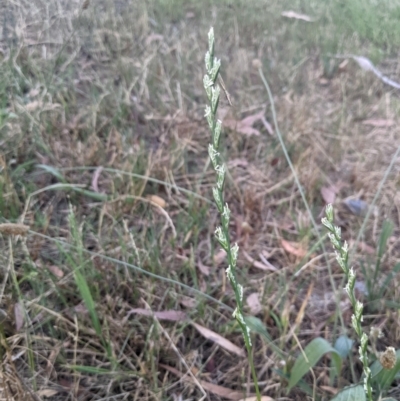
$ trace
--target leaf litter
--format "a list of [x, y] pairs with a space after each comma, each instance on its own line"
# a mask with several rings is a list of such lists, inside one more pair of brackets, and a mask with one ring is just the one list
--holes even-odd
[[175, 321], [184, 321], [188, 319], [188, 317], [186, 313], [181, 311], [172, 310], [158, 311], [154, 311], [154, 312], [150, 310], [141, 308], [133, 308], [135, 309], [131, 309], [128, 313], [128, 316], [132, 314], [136, 314], [144, 316], [153, 316], [160, 320]]
[[191, 323], [198, 331], [202, 336], [220, 346], [226, 350], [235, 354], [241, 357], [245, 357], [245, 351], [237, 346], [227, 339], [211, 330], [196, 323]]
[[[92, 131], [90, 130], [96, 131], [96, 134], [104, 140], [107, 136], [108, 126], [106, 125], [106, 129], [102, 129], [102, 124], [107, 124], [108, 111], [107, 97], [104, 101], [105, 108], [103, 105], [79, 104], [79, 112], [83, 113], [74, 118], [69, 111], [69, 107], [66, 108], [65, 113], [65, 121], [63, 121], [64, 116], [60, 116], [61, 123], [61, 129], [64, 129], [62, 138], [55, 138], [54, 142], [47, 140], [45, 131], [43, 134], [43, 140], [46, 145], [50, 144], [52, 153], [54, 153], [54, 158], [57, 160], [55, 166], [61, 168], [71, 168], [71, 166], [83, 166], [88, 165], [101, 166], [121, 169], [123, 171], [134, 171], [135, 166], [132, 166], [132, 158], [136, 160], [136, 156], [140, 154], [141, 148], [137, 146], [139, 142], [135, 143], [137, 139], [138, 135], [134, 135], [133, 141], [129, 143], [129, 135], [123, 142], [123, 146], [113, 141], [107, 149], [100, 147], [102, 146], [101, 141], [93, 142], [93, 150], [91, 145], [82, 140], [87, 133], [87, 130]], [[168, 302], [171, 298], [179, 300], [181, 299], [181, 294], [174, 291], [179, 287], [169, 286], [166, 292], [166, 287], [161, 285], [153, 286], [153, 282], [147, 281], [139, 274], [133, 276], [133, 281], [130, 272], [122, 272], [121, 276], [125, 273], [125, 277], [121, 280], [118, 276], [121, 274], [116, 275], [115, 281], [110, 272], [116, 271], [114, 264], [110, 264], [104, 261], [100, 263], [97, 260], [96, 269], [99, 268], [97, 274], [102, 274], [103, 279], [106, 271], [107, 276], [104, 283], [100, 281], [96, 284], [101, 294], [105, 293], [110, 296], [103, 301], [102, 298], [96, 305], [110, 324], [110, 338], [112, 341], [112, 346], [115, 347], [116, 352], [122, 349], [121, 344], [130, 334], [129, 342], [123, 345], [124, 349], [124, 352], [120, 354], [123, 358], [129, 359], [127, 366], [135, 365], [135, 369], [140, 367], [134, 363], [134, 359], [129, 354], [129, 349], [132, 344], [142, 352], [151, 353], [153, 349], [151, 347], [154, 342], [152, 337], [144, 346], [143, 341], [149, 333], [146, 331], [148, 327], [151, 327], [152, 319], [149, 314], [146, 316], [149, 316], [147, 325], [146, 319], [141, 319], [143, 324], [144, 332], [143, 333], [135, 328], [134, 334], [130, 333], [131, 327], [128, 326], [135, 323], [132, 315], [131, 320], [123, 327], [118, 323], [114, 328], [112, 323], [114, 318], [119, 323], [118, 318], [121, 316], [125, 316], [131, 310], [137, 309], [135, 304], [136, 300], [132, 295], [132, 287], [149, 290], [150, 294], [150, 297], [154, 296], [153, 299], [163, 301], [168, 298]], [[259, 210], [253, 209], [245, 211], [249, 216], [246, 215], [246, 219], [254, 230], [254, 231], [251, 235], [251, 240], [254, 241], [254, 248], [250, 250], [246, 248], [249, 255], [255, 256], [249, 260], [249, 262], [255, 260], [261, 263], [262, 269], [251, 269], [249, 272], [249, 280], [245, 295], [250, 294], [250, 295], [258, 293], [258, 287], [253, 283], [256, 281], [255, 277], [265, 277], [266, 274], [271, 275], [273, 281], [279, 272], [275, 275], [267, 259], [268, 257], [271, 261], [271, 255], [274, 254], [274, 263], [276, 262], [277, 266], [281, 265], [279, 258], [285, 253], [282, 250], [282, 245], [280, 242], [279, 236], [270, 235], [274, 230], [279, 229], [281, 221], [279, 208], [289, 208], [291, 212], [297, 211], [298, 203], [298, 197], [292, 190], [290, 184], [283, 188], [274, 189], [275, 193], [265, 193], [263, 196], [263, 200], [259, 206]], [[312, 145], [312, 142], [307, 142], [311, 136], [310, 132], [317, 132], [325, 142], [329, 151], [329, 143], [327, 139], [330, 134], [332, 126], [329, 119], [335, 116], [335, 112], [330, 116], [326, 116], [324, 123], [321, 125], [319, 118], [324, 115], [324, 111], [326, 111], [326, 105], [321, 103], [333, 103], [333, 109], [338, 110], [336, 106], [343, 106], [340, 101], [341, 97], [341, 93], [337, 93], [336, 88], [341, 86], [339, 80], [334, 77], [331, 80], [327, 81], [327, 87], [323, 88], [317, 87], [318, 91], [324, 90], [329, 91], [329, 93], [325, 93], [318, 92], [317, 96], [324, 96], [324, 102], [321, 102], [321, 97], [313, 98], [313, 89], [310, 82], [303, 82], [310, 91], [304, 91], [308, 94], [301, 99], [295, 89], [293, 90], [294, 85], [289, 87], [289, 92], [293, 93], [290, 104], [290, 108], [286, 114], [278, 115], [278, 119], [282, 118], [282, 122], [287, 122], [287, 127], [296, 127], [301, 135], [297, 136], [296, 132], [290, 130], [285, 130], [286, 138], [291, 144], [299, 143], [299, 147], [293, 147], [294, 153], [295, 153], [305, 145]], [[242, 191], [252, 190], [254, 186], [252, 181], [266, 189], [270, 188], [272, 184], [280, 181], [283, 175], [287, 171], [283, 157], [282, 157], [278, 151], [277, 154], [264, 154], [264, 149], [260, 135], [265, 133], [262, 131], [267, 131], [270, 135], [273, 132], [272, 127], [269, 131], [262, 118], [258, 120], [250, 121], [237, 120], [236, 123], [241, 123], [244, 129], [243, 136], [251, 136], [258, 141], [256, 146], [248, 146], [245, 150], [241, 151], [232, 150], [232, 160], [236, 161], [231, 165], [234, 165], [238, 159], [237, 165], [240, 169], [240, 174], [244, 176], [243, 186], [242, 183], [236, 187], [231, 196], [235, 199], [233, 203], [235, 207], [235, 214], [237, 210], [241, 210], [243, 206], [239, 201], [236, 201], [236, 195], [238, 199], [242, 195]], [[106, 253], [113, 252], [123, 259], [130, 260], [128, 259], [132, 256], [128, 254], [126, 256], [121, 249], [118, 242], [118, 235], [116, 235], [118, 228], [118, 222], [122, 214], [126, 218], [130, 219], [130, 223], [129, 227], [133, 227], [138, 230], [135, 233], [135, 239], [138, 243], [139, 252], [146, 256], [143, 258], [147, 260], [147, 256], [152, 250], [148, 243], [141, 243], [141, 237], [142, 233], [148, 234], [150, 229], [157, 225], [157, 216], [155, 216], [155, 221], [151, 220], [151, 225], [147, 216], [140, 216], [137, 208], [130, 208], [123, 205], [117, 205], [119, 207], [111, 208], [109, 204], [96, 202], [96, 205], [79, 198], [79, 202], [74, 203], [74, 207], [76, 207], [78, 211], [81, 210], [83, 215], [92, 210], [94, 210], [106, 218], [99, 223], [98, 231], [99, 235], [99, 247], [104, 247]], [[148, 166], [144, 165], [144, 170], [149, 177], [170, 177], [183, 187], [194, 188], [194, 192], [198, 190], [203, 191], [203, 187], [191, 186], [191, 183], [196, 181], [198, 177], [204, 177], [200, 174], [196, 176], [195, 172], [193, 175], [189, 174], [187, 176], [180, 171], [172, 168], [172, 166], [171, 159], [165, 155], [170, 150], [166, 145], [166, 152], [164, 153], [156, 146], [158, 138], [152, 143], [149, 138], [145, 138], [144, 142], [146, 147], [151, 142], [150, 148], [145, 147], [145, 153], [150, 149], [149, 154], [151, 156], [156, 156], [149, 162]], [[342, 150], [345, 143], [347, 149], [349, 146], [349, 152], [356, 156], [358, 151], [363, 154], [367, 165], [368, 161], [368, 152], [363, 152], [364, 147], [359, 145], [367, 145], [365, 140], [363, 137], [362, 142], [357, 142], [357, 135], [348, 135], [352, 139], [351, 143], [346, 141], [348, 132], [352, 133], [354, 129], [370, 127], [385, 128], [384, 132], [389, 131], [389, 129], [395, 128], [395, 124], [393, 124], [394, 118], [369, 118], [363, 121], [361, 120], [355, 123], [353, 117], [349, 114], [345, 116], [346, 118], [346, 126], [342, 126], [343, 134], [335, 136], [335, 142], [338, 146], [338, 150]], [[166, 123], [153, 103], [149, 109], [149, 104], [146, 103], [146, 98], [149, 94], [145, 78], [138, 80], [138, 88], [134, 88], [131, 93], [127, 93], [126, 97], [128, 109], [131, 106], [130, 99], [136, 98], [143, 109], [143, 114], [148, 125], [154, 124], [153, 128], [162, 139], [160, 143], [165, 144], [163, 136], [166, 130], [173, 136], [174, 128], [174, 117]], [[143, 69], [144, 73], [143, 77], [149, 72], [158, 76], [162, 79], [163, 74], [167, 75], [172, 71], [169, 71], [168, 66], [165, 61], [167, 59], [169, 51], [175, 52], [177, 48], [180, 49], [180, 45], [182, 44], [182, 49], [185, 49], [185, 45], [184, 40], [187, 38], [182, 38], [182, 42], [168, 43], [168, 35], [162, 35], [158, 36], [150, 33], [150, 37], [149, 42], [152, 42], [148, 47], [160, 49], [162, 53], [165, 57], [161, 60], [158, 66], [159, 70], [152, 70], [150, 65], [148, 61], [154, 60], [152, 54], [146, 53], [142, 60], [140, 57], [132, 63], [133, 68]], [[181, 156], [179, 153], [181, 149], [179, 148], [180, 144], [185, 145], [185, 151], [188, 150], [189, 158], [195, 160], [198, 165], [201, 166], [203, 161], [200, 156], [203, 150], [204, 150], [201, 144], [204, 139], [203, 133], [201, 130], [202, 125], [197, 123], [196, 116], [189, 116], [194, 118], [195, 124], [195, 130], [199, 133], [186, 132], [178, 135], [177, 140], [176, 159], [172, 161], [179, 160]], [[227, 353], [222, 350], [220, 352], [216, 352], [214, 359], [216, 366], [216, 370], [222, 373], [227, 379], [224, 385], [227, 390], [224, 390], [219, 397], [224, 397], [225, 394], [231, 394], [229, 387], [240, 388], [241, 379], [241, 372], [237, 373], [237, 358], [236, 353], [232, 353], [234, 362], [226, 363]], [[163, 234], [159, 237], [157, 237], [157, 241], [164, 245], [161, 255], [161, 268], [165, 268], [164, 272], [169, 276], [170, 272], [172, 277], [178, 277], [183, 280], [185, 280], [184, 275], [180, 275], [180, 261], [186, 267], [187, 261], [178, 260], [168, 252], [171, 247], [171, 244], [169, 236]], [[119, 176], [116, 180], [111, 179], [99, 174], [93, 185], [94, 189], [98, 191], [102, 188], [103, 181], [107, 180], [110, 185], [106, 188], [114, 188], [110, 184], [115, 185], [115, 193], [124, 195], [126, 190], [127, 194], [137, 194], [137, 189], [142, 195], [141, 189], [132, 182], [123, 181], [123, 185], [118, 187]], [[218, 281], [219, 278], [211, 268], [206, 280], [201, 280], [202, 281], [199, 287], [205, 292], [213, 291], [213, 296], [218, 298], [222, 296], [226, 297], [224, 302], [230, 302], [229, 295], [225, 292], [219, 290], [220, 284]], [[94, 341], [93, 334], [87, 335], [85, 331], [87, 327], [87, 320], [88, 310], [82, 306], [75, 309], [75, 313], [79, 321], [79, 342], [86, 345], [89, 341]], [[76, 182], [84, 185], [88, 187], [91, 183], [93, 178], [92, 173], [78, 173], [71, 171], [65, 175], [69, 182]], [[179, 204], [179, 208], [174, 208], [172, 204], [170, 208], [171, 214], [171, 218], [175, 222], [176, 216], [182, 216], [182, 211], [186, 213], [188, 201], [184, 196], [178, 196], [173, 201], [175, 204]], [[48, 230], [48, 234], [56, 236], [63, 235], [63, 230], [65, 230], [65, 226], [61, 227], [61, 231], [55, 232], [53, 225], [54, 225], [54, 217], [57, 215], [62, 215], [62, 208], [56, 208], [55, 206], [54, 215], [50, 210], [49, 212], [48, 218], [51, 222], [49, 226], [45, 225], [45, 229]], [[172, 309], [167, 309], [154, 313], [167, 313], [165, 315], [159, 315], [160, 320], [164, 320], [162, 316], [164, 316], [166, 322], [181, 322], [184, 316], [178, 313], [181, 311], [176, 311]], [[361, 172], [357, 177], [357, 185], [362, 186], [366, 188], [370, 187], [376, 189], [375, 182], [369, 171], [363, 175]], [[263, 346], [259, 349], [255, 349], [255, 354], [257, 358], [258, 368], [263, 369], [265, 363], [271, 358], [276, 362], [274, 356], [270, 354], [265, 355]], [[173, 117], [175, 114], [173, 108], [174, 93], [170, 95], [161, 90], [165, 100], [164, 107], [169, 108], [167, 112]], [[112, 85], [118, 85], [115, 80], [115, 74], [109, 72], [111, 70], [106, 70], [102, 78], [106, 88], [114, 87]], [[77, 350], [82, 353], [82, 359], [78, 358], [80, 363], [86, 360], [91, 360], [96, 364], [104, 363], [104, 359], [100, 360], [100, 355], [94, 360], [92, 355], [85, 355], [84, 347]], [[182, 302], [178, 301], [184, 306], [189, 309], [197, 307], [203, 301], [192, 298]], [[47, 108], [45, 103], [38, 103], [29, 104], [28, 108], [31, 112], [37, 114], [42, 111], [42, 107]], [[47, 197], [43, 196], [38, 201], [37, 205], [43, 204], [47, 206], [49, 210], [53, 207], [53, 200], [51, 196]], [[79, 77], [76, 87], [83, 93], [90, 93], [90, 86], [84, 86], [85, 83]], [[380, 141], [377, 141], [370, 144], [374, 146], [372, 149], [381, 155], [386, 156], [384, 145], [380, 148]], [[358, 165], [344, 156], [344, 161], [347, 162], [346, 168], [352, 169], [353, 167], [359, 171], [358, 168], [365, 166], [360, 161]], [[66, 287], [68, 294], [74, 293], [74, 287], [69, 284], [67, 277], [61, 281], [64, 288], [59, 288], [62, 292]], [[191, 344], [187, 348], [196, 347], [199, 341], [204, 341], [205, 336], [199, 334], [193, 330], [195, 341]], [[67, 329], [64, 331], [69, 333], [77, 328], [74, 325], [74, 317], [71, 313], [70, 320], [66, 321]], [[108, 64], [112, 60], [107, 53], [107, 48], [104, 47], [101, 57], [104, 57], [105, 63], [103, 63], [102, 68], [107, 68]], [[376, 91], [371, 91], [371, 96], [365, 97], [366, 102], [373, 101], [377, 101], [381, 100], [381, 96], [378, 95]], [[193, 279], [196, 278], [195, 275], [199, 275], [201, 279], [201, 274], [205, 274], [200, 269], [187, 276], [189, 276], [188, 283], [193, 286]], [[63, 373], [67, 370], [66, 365], [60, 367], [55, 360], [54, 367], [54, 372], [57, 374]], [[148, 373], [149, 377], [153, 377], [157, 372], [151, 371], [151, 369], [144, 361], [142, 367], [144, 373]], [[95, 384], [93, 385], [98, 385], [99, 391], [103, 390], [101, 385], [105, 381], [94, 376], [89, 379]], [[96, 217], [94, 217], [89, 214], [86, 219], [87, 227], [85, 225], [85, 233], [90, 224], [96, 225]], [[238, 344], [242, 344], [242, 338], [233, 332], [229, 332], [229, 338], [236, 342]], [[389, 92], [385, 94], [386, 107], [390, 110], [392, 107], [391, 102], [392, 96]], [[212, 314], [209, 322], [212, 322], [222, 314], [221, 310], [215, 310]], [[79, 142], [79, 146], [83, 148], [86, 146], [88, 148], [88, 152], [83, 152], [77, 147], [75, 145], [74, 141], [70, 141], [70, 137], [74, 139], [79, 138], [76, 142]], [[296, 239], [298, 232], [296, 232], [296, 228], [292, 226], [290, 229], [290, 238]], [[318, 160], [320, 168], [323, 169], [323, 173], [328, 173], [325, 169], [326, 160], [322, 159]], [[317, 202], [321, 202], [321, 196], [323, 201], [327, 200], [316, 188], [315, 191], [317, 198]], [[43, 310], [43, 322], [52, 319], [51, 315], [46, 312], [48, 311]], [[307, 194], [310, 198], [311, 202], [315, 200], [311, 184]], [[96, 64], [94, 61], [90, 66], [86, 61], [87, 69], [85, 66], [85, 74], [92, 68], [96, 68]], [[257, 175], [258, 173], [253, 175], [252, 169], [258, 169], [257, 162], [259, 162], [262, 167], [260, 170], [261, 174]], [[260, 250], [266, 248], [269, 250], [264, 259], [262, 259], [260, 255]], [[132, 124], [128, 121], [130, 125], [121, 127], [121, 133], [132, 129]], [[269, 199], [278, 200], [281, 202], [278, 209], [272, 202], [268, 203]], [[297, 246], [295, 241], [293, 241], [294, 254], [297, 254], [301, 245]], [[161, 188], [157, 194], [162, 199], [166, 197], [161, 185]], [[235, 185], [238, 181], [238, 177], [235, 172], [233, 172], [232, 181]], [[146, 35], [143, 35], [143, 41], [139, 43], [146, 50]], [[71, 393], [76, 392], [75, 386], [72, 382], [68, 389]], [[143, 399], [150, 399], [153, 395], [150, 390], [149, 394], [141, 395]], [[93, 61], [100, 55], [91, 53], [89, 48], [89, 55]], [[351, 89], [349, 86], [349, 106], [355, 106], [351, 99]], [[279, 332], [273, 326], [272, 328], [275, 338], [279, 338]], [[289, 14], [286, 18], [302, 19], [298, 16], [300, 15]], [[152, 260], [150, 260], [150, 263], [143, 266], [146, 269], [153, 269]], [[301, 330], [309, 328], [309, 322], [305, 321], [302, 325]], [[270, 165], [277, 166], [271, 174], [271, 169], [264, 169], [264, 167]], [[156, 200], [155, 204], [159, 207], [163, 209], [164, 203]], [[146, 189], [147, 190], [151, 189], [150, 193], [156, 194], [153, 190], [157, 187], [150, 187], [147, 184]], [[222, 271], [222, 266], [226, 256], [223, 256], [218, 263], [221, 264], [221, 269], [217, 270]], [[56, 266], [63, 266], [58, 260], [50, 262]], [[224, 361], [224, 365], [219, 363], [218, 358], [221, 354]], [[62, 271], [58, 272], [54, 269], [53, 273], [56, 277], [61, 275]], [[347, 60], [345, 60], [340, 67], [343, 71], [345, 69]], [[59, 127], [51, 126], [52, 130], [52, 135], [56, 132]], [[261, 148], [261, 156], [258, 160], [256, 155], [253, 159], [252, 154], [257, 155]], [[361, 60], [362, 63], [371, 71], [371, 67], [366, 62]], [[267, 386], [270, 384], [274, 385], [274, 378], [268, 378], [269, 382]], [[257, 341], [257, 345], [261, 345], [261, 341], [259, 337], [255, 337], [255, 341]], [[157, 121], [163, 121], [167, 127], [161, 125], [157, 125]], [[76, 123], [68, 127], [68, 121], [76, 121]], [[314, 70], [307, 67], [307, 71], [314, 75]], [[190, 249], [181, 244], [177, 244], [180, 246], [186, 251]], [[345, 226], [349, 231], [349, 237], [352, 234], [351, 227]], [[132, 44], [128, 42], [130, 51], [134, 51]], [[125, 61], [132, 61], [130, 53], [127, 57]], [[316, 327], [320, 327], [324, 323], [319, 322], [316, 322]], [[286, 295], [290, 296], [293, 289], [291, 287]], [[65, 85], [66, 90], [70, 95], [67, 81]], [[100, 95], [103, 89], [100, 84], [98, 88]], [[213, 310], [207, 302], [206, 306], [209, 311]], [[284, 251], [291, 254], [292, 248], [289, 248]], [[230, 91], [231, 86], [227, 79], [227, 87]], [[191, 239], [190, 237], [190, 244], [196, 236], [194, 233]], [[161, 308], [161, 305], [153, 305], [155, 309]], [[124, 43], [124, 38], [122, 34], [119, 40]], [[142, 381], [142, 388], [144, 392], [147, 391]], [[397, 248], [397, 242], [393, 243], [393, 249]], [[204, 326], [208, 324], [214, 328], [213, 323], [204, 323]], [[39, 250], [42, 245], [41, 243], [36, 244]], [[85, 379], [84, 375], [81, 377], [77, 377], [78, 380]], [[195, 223], [193, 231], [195, 233], [197, 228]], [[73, 344], [65, 347], [73, 349]], [[240, 391], [241, 397], [240, 399], [243, 399], [243, 391]], [[107, 74], [112, 77], [112, 80], [108, 80]], [[277, 79], [276, 85], [280, 85], [281, 82]], [[270, 270], [263, 271], [266, 265]], [[77, 71], [79, 71], [79, 64], [73, 65], [77, 67]], [[112, 224], [107, 222], [108, 218], [112, 220]], [[299, 305], [294, 304], [293, 307], [298, 309]], [[101, 348], [101, 344], [99, 342], [95, 345]], [[373, 244], [369, 237], [368, 239], [368, 243]], [[118, 340], [121, 336], [123, 339], [121, 343]], [[205, 188], [209, 189], [207, 180]], [[102, 240], [105, 239], [108, 242], [100, 241], [100, 235]], [[175, 241], [181, 241], [179, 240], [180, 233]], [[48, 55], [50, 57], [50, 51], [47, 47]], [[176, 64], [174, 60], [173, 68], [176, 68]], [[286, 107], [285, 105], [279, 104], [279, 107]], [[128, 119], [132, 118], [136, 119], [136, 117], [132, 117], [128, 115]], [[148, 192], [144, 192], [143, 196], [147, 196]], [[217, 381], [220, 379], [214, 377], [213, 380]], [[110, 112], [116, 111], [114, 109], [110, 108]], [[137, 166], [141, 167], [139, 159]], [[302, 166], [298, 166], [300, 172], [301, 172]], [[54, 298], [52, 294], [49, 298], [52, 300]], [[225, 315], [230, 318], [230, 312]], [[108, 158], [101, 158], [105, 154]], [[141, 312], [137, 311], [137, 316], [139, 316]], [[307, 310], [304, 315], [307, 319]], [[339, 164], [338, 160], [335, 158], [335, 162]], [[251, 396], [245, 398], [249, 401]], [[231, 92], [236, 97], [237, 93]], [[260, 104], [265, 100], [260, 99]], [[72, 106], [71, 111], [75, 106], [73, 103]], [[58, 113], [57, 108], [53, 112]], [[244, 159], [247, 162], [239, 162]], [[147, 66], [148, 64], [150, 67], [147, 71]], [[147, 133], [150, 138], [151, 133]], [[374, 141], [374, 137], [369, 140]], [[50, 160], [51, 156], [46, 156]], [[259, 255], [259, 260], [255, 255]], [[49, 342], [49, 347], [53, 346]], [[209, 386], [210, 390], [209, 390], [211, 394], [212, 390]], [[230, 163], [229, 158], [226, 162]], [[212, 400], [213, 395], [209, 396]], [[32, 208], [31, 212], [33, 213], [34, 209]], [[325, 327], [330, 328], [327, 324]], [[296, 397], [297, 393], [292, 396]], [[204, 170], [200, 173], [204, 174]], [[349, 224], [347, 220], [345, 224]], [[208, 236], [204, 233], [204, 237]], [[245, 247], [241, 248], [241, 252]], [[242, 256], [246, 257], [242, 252]], [[215, 335], [211, 337], [215, 339]], [[305, 337], [303, 341], [307, 341]], [[160, 347], [164, 346], [160, 343]], [[48, 356], [44, 355], [44, 359]], [[174, 338], [179, 338], [179, 335]], [[98, 394], [99, 398], [102, 395]], [[264, 222], [268, 224], [263, 225]], [[30, 239], [28, 235], [28, 242]], [[174, 47], [178, 44], [178, 47]], [[46, 60], [40, 60], [44, 62]], [[88, 78], [91, 78], [88, 74]], [[57, 177], [53, 177], [55, 180]], [[27, 220], [29, 219], [29, 214]], [[187, 239], [189, 242], [189, 237]], [[153, 288], [155, 288], [153, 293]], [[69, 97], [73, 98], [74, 96]]]
[[273, 135], [273, 131], [272, 127], [265, 118], [265, 111], [263, 110], [257, 113], [246, 117], [241, 120], [237, 120], [233, 118], [228, 118], [224, 119], [222, 123], [224, 127], [228, 128], [232, 130], [247, 136], [260, 136], [261, 134], [260, 130], [253, 127], [256, 122], [261, 121], [267, 131], [271, 135]]

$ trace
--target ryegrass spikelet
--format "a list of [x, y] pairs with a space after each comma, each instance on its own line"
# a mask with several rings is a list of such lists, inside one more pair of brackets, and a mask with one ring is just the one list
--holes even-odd
[[328, 236], [336, 252], [336, 259], [346, 276], [347, 282], [345, 290], [349, 297], [353, 310], [353, 314], [351, 319], [353, 327], [360, 342], [359, 351], [359, 358], [363, 365], [364, 379], [364, 388], [368, 401], [372, 401], [372, 380], [371, 371], [369, 367], [368, 354], [368, 336], [363, 330], [361, 324], [363, 320], [363, 305], [360, 301], [356, 299], [355, 290], [355, 282], [356, 282], [354, 269], [349, 267], [348, 258], [349, 260], [349, 251], [347, 242], [342, 242], [340, 227], [334, 226], [334, 214], [332, 205], [328, 204], [326, 208], [325, 213], [326, 217], [322, 218], [322, 223], [329, 231]]
[[214, 57], [214, 48], [215, 44], [213, 27], [211, 28], [208, 35], [209, 48], [205, 56], [206, 74], [203, 80], [204, 88], [206, 92], [209, 104], [205, 107], [205, 117], [212, 135], [212, 140], [208, 147], [208, 151], [210, 159], [217, 176], [216, 185], [213, 189], [213, 194], [215, 202], [221, 218], [221, 226], [217, 227], [215, 231], [215, 237], [221, 246], [227, 254], [228, 261], [227, 276], [235, 294], [236, 306], [233, 315], [240, 327], [244, 338], [257, 396], [257, 400], [261, 400], [261, 396], [252, 356], [252, 348], [250, 330], [245, 321], [243, 314], [243, 286], [237, 282], [236, 275], [236, 268], [239, 248], [237, 244], [231, 245], [229, 236], [230, 210], [228, 206], [224, 201], [224, 195], [223, 191], [224, 187], [226, 168], [220, 157], [218, 150], [221, 136], [222, 124], [216, 117], [219, 102], [220, 88], [216, 82], [221, 65], [220, 60]]

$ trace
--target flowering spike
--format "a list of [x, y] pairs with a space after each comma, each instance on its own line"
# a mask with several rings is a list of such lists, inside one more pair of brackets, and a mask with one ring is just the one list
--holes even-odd
[[334, 213], [332, 204], [328, 204], [325, 210], [326, 218], [332, 225], [332, 223], [334, 220]]
[[219, 86], [217, 86], [212, 88], [212, 92], [211, 105], [212, 112], [215, 116], [218, 106], [220, 93], [220, 89]]
[[217, 188], [222, 191], [224, 183], [225, 177], [225, 166], [223, 165], [219, 166], [218, 165], [215, 169], [217, 173]]
[[336, 258], [339, 265], [347, 277], [347, 283], [344, 289], [348, 295], [353, 309], [353, 314], [351, 318], [351, 323], [357, 336], [360, 340], [359, 352], [360, 360], [363, 364], [364, 378], [364, 388], [368, 401], [372, 401], [373, 397], [372, 396], [371, 372], [368, 366], [368, 337], [362, 329], [363, 313], [363, 304], [356, 299], [354, 290], [356, 278], [355, 273], [353, 268], [348, 266], [348, 253], [349, 251], [347, 242], [341, 242], [341, 228], [333, 225], [334, 215], [332, 205], [328, 205], [325, 211], [326, 217], [321, 220], [322, 224], [328, 229], [328, 236], [335, 250]]
[[203, 83], [208, 100], [208, 104], [205, 110], [205, 115], [211, 133], [212, 143], [208, 148], [209, 156], [215, 170], [217, 176], [216, 187], [212, 189], [214, 199], [221, 217], [222, 227], [218, 227], [215, 231], [215, 236], [218, 242], [227, 253], [228, 257], [228, 267], [226, 271], [227, 276], [235, 294], [236, 308], [233, 314], [241, 329], [245, 342], [249, 360], [252, 367], [252, 374], [258, 401], [262, 398], [259, 390], [257, 378], [252, 357], [250, 330], [245, 321], [242, 313], [243, 305], [243, 287], [237, 283], [235, 273], [239, 249], [237, 244], [231, 246], [229, 234], [230, 211], [227, 204], [224, 205], [223, 190], [226, 170], [225, 166], [222, 162], [218, 151], [222, 128], [222, 123], [216, 118], [220, 95], [220, 89], [216, 82], [221, 66], [221, 61], [214, 57], [214, 48], [215, 42], [213, 29], [211, 28], [208, 34], [208, 42], [209, 48], [205, 56], [206, 74], [203, 79]]
[[222, 213], [223, 211], [223, 195], [221, 191], [219, 191], [215, 186], [212, 190], [213, 192], [213, 196], [219, 212]]
[[217, 170], [218, 167], [219, 169], [218, 162], [218, 158], [219, 154], [212, 144], [209, 144], [208, 149], [209, 156], [215, 170]]
[[226, 203], [223, 209], [222, 216], [222, 220], [223, 228], [228, 231], [230, 219], [230, 210], [227, 204]]
[[215, 148], [217, 148], [219, 147], [219, 143], [221, 131], [222, 129], [222, 124], [220, 120], [217, 120], [216, 124], [215, 125], [213, 137], [213, 144]]
[[239, 247], [237, 243], [235, 243], [231, 248], [232, 262], [233, 268], [236, 268], [237, 261], [238, 255]]
[[209, 72], [211, 80], [212, 80], [214, 84], [218, 75], [221, 63], [222, 62], [218, 59], [214, 58], [213, 65], [212, 69]]
[[217, 227], [216, 232], [215, 230], [215, 235], [218, 241], [224, 250], [227, 251], [229, 248], [228, 240], [225, 234], [221, 228], [222, 227]]
[[[209, 48], [210, 58], [212, 59], [214, 55], [214, 45], [215, 41], [214, 36], [214, 31], [212, 27], [211, 27], [209, 32], [208, 35]], [[211, 67], [212, 69], [212, 64]]]

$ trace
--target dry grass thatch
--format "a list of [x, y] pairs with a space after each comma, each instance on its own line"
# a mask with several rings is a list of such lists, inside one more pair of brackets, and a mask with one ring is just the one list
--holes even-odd
[[[318, 226], [326, 203], [333, 202], [344, 237], [353, 247], [352, 261], [358, 277], [359, 297], [366, 303], [365, 327], [380, 326], [386, 337], [377, 341], [377, 352], [399, 341], [397, 274], [384, 281], [399, 263], [399, 164], [395, 162], [375, 203], [371, 205], [399, 142], [398, 116], [400, 103], [398, 93], [349, 59], [330, 59], [315, 37], [315, 22], [286, 20], [280, 13], [283, 2], [268, 2], [272, 14], [259, 21], [260, 5], [251, 10], [241, 4], [201, 7], [196, 3], [105, 1], [67, 1], [49, 2], [20, 0], [1, 5], [5, 26], [0, 37], [0, 211], [3, 219], [0, 232], [27, 236], [2, 238], [2, 298], [0, 400], [172, 400], [199, 399], [205, 391], [209, 400], [238, 400], [253, 392], [240, 333], [231, 318], [234, 297], [225, 277], [225, 258], [212, 239], [218, 216], [209, 199], [215, 176], [208, 166], [208, 130], [204, 120], [203, 61], [209, 24], [214, 24], [224, 83], [232, 99], [233, 108], [224, 96], [220, 106], [229, 175], [225, 189], [234, 220], [231, 226], [232, 239], [240, 244], [239, 276], [244, 285], [248, 312], [257, 316], [267, 329], [273, 343], [255, 335], [254, 357], [263, 395], [276, 399], [305, 400], [305, 393], [297, 388], [286, 394], [287, 381], [278, 372], [289, 373], [296, 355], [317, 335], [330, 341], [350, 328], [351, 309], [346, 297], [341, 295], [342, 273], [330, 253], [324, 253], [277, 138], [267, 96], [256, 67], [261, 65], [271, 85], [283, 140]], [[359, 378], [362, 365], [345, 363], [341, 378], [331, 384], [329, 357], [325, 358], [304, 379], [324, 401], [341, 388]], [[345, 202], [361, 200], [374, 209], [357, 242], [364, 215], [352, 214]], [[377, 266], [377, 252], [385, 220], [392, 221], [393, 229]], [[381, 65], [386, 74], [394, 78], [399, 66], [389, 47]], [[356, 33], [343, 43], [344, 51], [371, 49]], [[371, 287], [381, 296], [371, 300]]]

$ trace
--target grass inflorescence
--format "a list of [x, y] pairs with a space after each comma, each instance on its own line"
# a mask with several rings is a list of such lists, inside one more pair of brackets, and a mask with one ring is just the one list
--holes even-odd
[[216, 185], [213, 189], [214, 200], [221, 217], [221, 226], [217, 227], [215, 232], [215, 236], [218, 242], [227, 255], [228, 266], [226, 270], [227, 276], [235, 294], [236, 307], [232, 315], [238, 323], [243, 334], [253, 378], [257, 396], [257, 401], [261, 399], [257, 376], [253, 360], [250, 330], [244, 319], [243, 312], [243, 286], [237, 280], [236, 272], [239, 248], [237, 244], [231, 245], [229, 229], [230, 221], [230, 210], [227, 203], [224, 200], [224, 184], [226, 176], [226, 169], [225, 165], [221, 159], [219, 152], [222, 126], [222, 122], [217, 119], [217, 113], [221, 88], [216, 83], [221, 65], [220, 61], [214, 55], [215, 40], [213, 28], [211, 28], [208, 35], [208, 39], [209, 47], [205, 57], [206, 73], [203, 82], [209, 103], [206, 107], [205, 114], [211, 133], [212, 141], [209, 145], [208, 150], [210, 159], [217, 176], [217, 181]]

